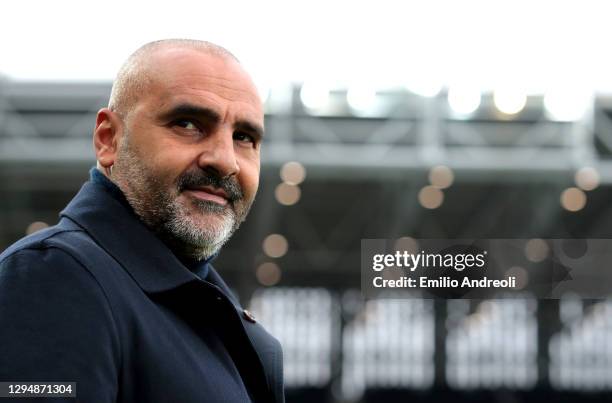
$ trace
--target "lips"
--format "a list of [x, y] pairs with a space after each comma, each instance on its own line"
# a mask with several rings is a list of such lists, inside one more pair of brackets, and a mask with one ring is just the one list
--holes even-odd
[[215, 188], [211, 186], [204, 186], [202, 187], [187, 188], [185, 191], [197, 198], [203, 200], [211, 201], [221, 205], [228, 205], [228, 195], [223, 189], [219, 188]]

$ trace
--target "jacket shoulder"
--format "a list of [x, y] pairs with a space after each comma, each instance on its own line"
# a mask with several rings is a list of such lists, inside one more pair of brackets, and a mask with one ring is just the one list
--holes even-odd
[[68, 252], [53, 245], [52, 240], [64, 230], [51, 228], [19, 241], [0, 255], [0, 323], [6, 324], [0, 335], [0, 379], [8, 381], [76, 381], [86, 402], [113, 402], [117, 392], [116, 382], [121, 350], [115, 319], [107, 297], [95, 278]]
[[25, 237], [10, 246], [0, 256], [0, 272], [7, 270], [7, 266], [14, 266], [18, 263], [22, 271], [35, 271], [37, 275], [46, 275], [45, 268], [49, 267], [51, 262], [56, 266], [77, 268], [94, 279], [98, 277], [89, 262], [84, 256], [88, 256], [95, 249], [100, 249], [97, 244], [86, 231], [71, 221], [63, 220], [59, 224]]
[[51, 227], [32, 235], [25, 237], [9, 247], [0, 256], [0, 290], [14, 290], [19, 294], [24, 295], [25, 291], [45, 285], [47, 293], [57, 294], [71, 287], [78, 287], [83, 295], [92, 300], [98, 300], [104, 305], [108, 305], [107, 298], [102, 288], [95, 277], [69, 248], [62, 247], [65, 242], [60, 241], [62, 234], [79, 232], [76, 230], [67, 230], [56, 227]]
[[0, 263], [14, 254], [24, 250], [41, 250], [47, 248], [49, 245], [49, 240], [54, 238], [59, 234], [67, 232], [76, 231], [75, 229], [67, 229], [56, 225], [37, 232], [22, 238], [10, 246], [0, 254]]

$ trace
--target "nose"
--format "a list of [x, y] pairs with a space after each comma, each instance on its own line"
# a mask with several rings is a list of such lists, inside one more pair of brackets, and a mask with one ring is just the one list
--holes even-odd
[[238, 174], [240, 170], [234, 147], [233, 132], [231, 129], [220, 129], [213, 132], [203, 144], [202, 149], [198, 158], [198, 166], [204, 170], [213, 171], [221, 178], [226, 178]]

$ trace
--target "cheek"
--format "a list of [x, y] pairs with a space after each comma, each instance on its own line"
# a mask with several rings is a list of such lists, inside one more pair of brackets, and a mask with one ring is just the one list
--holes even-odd
[[249, 199], [253, 199], [258, 189], [259, 180], [258, 176], [254, 176], [254, 177], [243, 180], [243, 190], [245, 194], [245, 197]]
[[190, 166], [195, 158], [194, 156], [185, 150], [170, 143], [160, 143], [154, 148], [149, 147], [149, 153], [143, 155], [148, 165], [162, 183], [169, 184], [175, 183], [179, 176], [185, 172]]
[[134, 143], [138, 148], [142, 156], [151, 167], [155, 167], [157, 171], [169, 172], [175, 170], [180, 170], [182, 165], [188, 165], [188, 161], [193, 158], [193, 152], [192, 147], [187, 147], [183, 144], [175, 140], [175, 139], [167, 129], [158, 127], [153, 125], [142, 125], [134, 134], [135, 139]]
[[259, 162], [255, 163], [256, 162], [250, 162], [242, 166], [241, 167], [240, 178], [240, 182], [244, 193], [246, 198], [250, 199], [254, 198], [258, 188], [259, 182]]

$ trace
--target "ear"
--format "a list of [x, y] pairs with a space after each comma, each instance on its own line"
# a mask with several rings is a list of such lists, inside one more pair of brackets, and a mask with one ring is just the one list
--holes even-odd
[[96, 124], [93, 136], [94, 147], [98, 163], [102, 168], [106, 169], [112, 166], [115, 162], [119, 141], [123, 131], [123, 123], [118, 114], [107, 108], [103, 108], [98, 111], [96, 119]]

